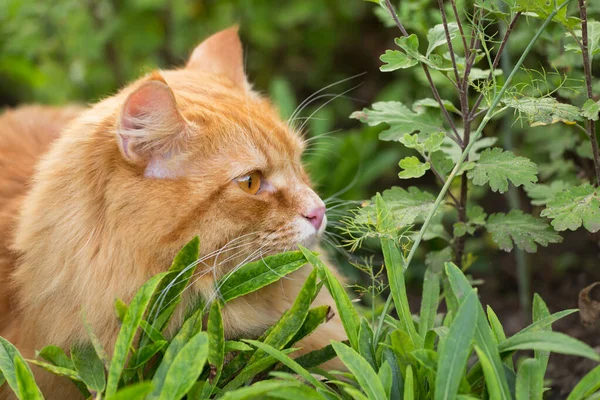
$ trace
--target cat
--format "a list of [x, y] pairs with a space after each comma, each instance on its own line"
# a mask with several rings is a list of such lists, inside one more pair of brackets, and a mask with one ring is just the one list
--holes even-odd
[[[235, 26], [215, 34], [196, 47], [184, 68], [153, 72], [89, 108], [56, 110], [31, 108], [8, 112], [0, 117], [0, 164], [15, 165], [15, 171], [3, 167], [0, 177], [0, 283], [0, 335], [13, 342], [26, 358], [33, 358], [36, 350], [52, 343], [67, 350], [73, 344], [87, 341], [81, 311], [108, 352], [112, 352], [119, 326], [113, 310], [115, 298], [130, 301], [137, 289], [150, 277], [167, 269], [176, 252], [195, 235], [200, 236], [201, 256], [206, 256], [176, 313], [171, 331], [182, 323], [184, 311], [197, 295], [210, 299], [215, 297], [215, 280], [243, 262], [303, 245], [315, 247], [326, 226], [325, 204], [313, 189], [301, 162], [304, 140], [282, 120], [270, 102], [252, 90], [244, 71], [242, 46]], [[223, 310], [224, 326], [227, 338], [259, 336], [289, 308], [312, 267], [306, 266], [266, 288], [228, 303]], [[298, 345], [304, 353], [324, 346], [332, 340], [346, 340], [341, 320], [335, 316]], [[80, 396], [72, 383], [35, 368], [36, 379], [47, 399], [72, 399]], [[335, 306], [326, 290], [322, 290], [314, 303]], [[12, 128], [5, 125], [12, 120], [16, 121]]]

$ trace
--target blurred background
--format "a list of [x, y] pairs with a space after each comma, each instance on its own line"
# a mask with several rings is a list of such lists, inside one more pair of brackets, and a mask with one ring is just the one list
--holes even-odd
[[[245, 46], [247, 73], [257, 90], [272, 97], [285, 120], [309, 96], [324, 88], [299, 114], [307, 136], [314, 139], [305, 159], [322, 198], [337, 197], [330, 217], [334, 222], [344, 214], [344, 209], [360, 202], [391, 186], [418, 185], [436, 194], [437, 183], [429, 176], [408, 182], [398, 179], [398, 162], [407, 152], [398, 143], [378, 141], [377, 136], [383, 127], [368, 127], [348, 118], [352, 112], [382, 100], [399, 100], [406, 104], [432, 95], [419, 68], [385, 74], [379, 73], [379, 58], [399, 34], [381, 9], [370, 3], [357, 0], [293, 0], [276, 2], [264, 0], [127, 0], [55, 0], [51, 1], [1, 0], [0, 5], [0, 109], [27, 103], [64, 104], [71, 102], [92, 103], [113, 93], [126, 83], [153, 69], [183, 65], [194, 48], [204, 37], [237, 23]], [[539, 292], [553, 311], [577, 307], [577, 295], [580, 289], [600, 279], [598, 236], [581, 231], [564, 233], [564, 242], [540, 250], [536, 255], [524, 255], [532, 273], [531, 292]], [[578, 150], [579, 142], [564, 133], [564, 124], [535, 129], [516, 122], [508, 126], [500, 119], [487, 126], [485, 136], [498, 136], [498, 132], [510, 130], [510, 142], [539, 164], [541, 182], [546, 179], [577, 180], [576, 171], [590, 165]], [[529, 317], [519, 311], [515, 254], [503, 252], [484, 234], [479, 234], [466, 248], [474, 256], [470, 272], [484, 282], [480, 294], [499, 314], [509, 332], [517, 331]], [[564, 32], [551, 26], [525, 65], [530, 68], [542, 67], [552, 71], [568, 73], [580, 67], [582, 61], [562, 51]], [[436, 1], [412, 0], [397, 3], [400, 18], [409, 32], [425, 37], [428, 29], [441, 21]], [[409, 280], [414, 288], [411, 306], [418, 307], [425, 255], [442, 247], [434, 241], [426, 242], [409, 271]], [[353, 255], [342, 249], [333, 253], [348, 276], [360, 284], [367, 276], [349, 262], [366, 255], [375, 266], [382, 261], [377, 252]], [[505, 196], [474, 188], [472, 193], [488, 214], [511, 209]], [[524, 21], [517, 27], [507, 55], [515, 57], [522, 51], [532, 32], [526, 25], [537, 21]], [[599, 345], [573, 318], [562, 328], [592, 344]], [[553, 379], [566, 381], [578, 365], [556, 366]], [[443, 97], [456, 100], [446, 79], [433, 75]], [[559, 93], [566, 98], [583, 83], [575, 80]], [[589, 1], [590, 15], [599, 18], [600, 1]], [[523, 209], [533, 211], [525, 193], [519, 190]], [[469, 1], [458, 1], [459, 9], [472, 9]], [[344, 242], [334, 231], [329, 241]], [[531, 78], [525, 70], [518, 79], [525, 81]], [[594, 92], [600, 93], [597, 78]]]

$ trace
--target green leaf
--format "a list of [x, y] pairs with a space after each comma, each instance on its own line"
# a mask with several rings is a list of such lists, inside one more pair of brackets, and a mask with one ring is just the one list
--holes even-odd
[[[424, 98], [413, 103], [413, 111], [420, 112], [422, 108], [426, 107], [435, 108], [440, 108], [439, 103], [435, 99], [429, 98]], [[442, 99], [442, 103], [445, 109], [451, 112], [460, 113], [458, 109], [451, 101]]]
[[[150, 310], [148, 314], [147, 321], [155, 328], [159, 331], [163, 331], [176, 307], [181, 300], [181, 293], [187, 286], [189, 281], [197, 267], [197, 262], [199, 255], [199, 238], [196, 236], [181, 249], [175, 257], [165, 277], [161, 282], [156, 291], [149, 306]], [[144, 338], [140, 343], [144, 345], [148, 343], [149, 339]]]
[[[532, 307], [532, 318], [533, 324], [526, 328], [525, 329], [531, 328], [533, 332], [533, 325], [538, 325], [540, 331], [548, 332], [552, 330], [552, 321], [551, 319], [547, 325], [545, 323], [540, 326], [543, 322], [551, 318], [549, 310], [542, 298], [535, 292]], [[550, 352], [541, 350], [534, 350], [535, 358], [538, 360], [541, 374], [545, 375], [549, 359]]]
[[[291, 308], [283, 314], [281, 318], [262, 342], [277, 349], [282, 349], [295, 335], [301, 327], [305, 319], [316, 292], [316, 282], [318, 269], [314, 268], [309, 275], [297, 296]], [[264, 352], [258, 349], [248, 362], [247, 368], [251, 366], [256, 361], [264, 357]]]
[[233, 272], [226, 275], [220, 279], [217, 285], [220, 289], [221, 296], [224, 302], [228, 302], [236, 298], [255, 291], [272, 283], [277, 281], [288, 274], [297, 270], [306, 264], [306, 259], [300, 251], [293, 251], [267, 257], [258, 261], [246, 264]]
[[106, 397], [106, 400], [141, 400], [146, 398], [146, 395], [150, 393], [153, 389], [152, 382], [144, 381], [145, 382], [140, 382], [129, 385], [121, 389], [111, 396]]
[[415, 395], [414, 380], [412, 367], [409, 364], [406, 369], [405, 383], [404, 390], [404, 394], [403, 399], [406, 400], [413, 400], [415, 399]]
[[[431, 194], [416, 187], [409, 187], [408, 190], [398, 187], [394, 187], [384, 191], [381, 195], [389, 210], [389, 216], [393, 222], [393, 229], [395, 230], [414, 224], [412, 223], [423, 222], [425, 218], [432, 209], [436, 198]], [[378, 220], [376, 210], [374, 204], [377, 196], [373, 196], [370, 204], [359, 210], [355, 218], [356, 222], [360, 224], [369, 224], [376, 226]], [[439, 206], [438, 210], [442, 209]]]
[[250, 386], [225, 393], [222, 400], [239, 400], [262, 399], [272, 397], [286, 399], [296, 399], [321, 400], [324, 398], [313, 390], [299, 382], [269, 380], [258, 382]]
[[504, 341], [506, 337], [503, 327], [493, 309], [488, 305], [487, 308], [487, 314], [489, 322], [493, 332], [496, 339], [496, 343]]
[[526, 96], [519, 98], [505, 98], [503, 101], [507, 106], [513, 108], [522, 117], [526, 118], [531, 127], [548, 125], [560, 122], [568, 124], [574, 124], [582, 119], [580, 115], [580, 109], [570, 104], [561, 103], [551, 97], [543, 97], [539, 98]]
[[[516, 0], [514, 11], [526, 12], [528, 16], [544, 19], [548, 18], [555, 8], [554, 6], [559, 7], [568, 0], [545, 1], [547, 0]], [[579, 23], [579, 19], [575, 18], [567, 17], [567, 8], [565, 7], [559, 10], [553, 18], [553, 21], [557, 22], [568, 28], [572, 29], [574, 27]]]
[[417, 157], [411, 156], [403, 159], [399, 162], [399, 166], [404, 170], [397, 175], [402, 179], [417, 178], [423, 176], [430, 167], [429, 162], [422, 163]]
[[571, 184], [560, 180], [556, 180], [549, 184], [539, 184], [529, 185], [524, 188], [530, 198], [532, 199], [531, 204], [537, 206], [541, 205], [545, 205], [555, 197], [559, 193], [564, 190], [571, 188], [572, 186]]
[[597, 366], [593, 369], [582, 378], [573, 389], [566, 400], [582, 400], [587, 398], [599, 390], [600, 390], [600, 366]]
[[439, 305], [440, 287], [440, 281], [439, 266], [430, 266], [425, 271], [421, 304], [419, 316], [419, 335], [425, 339], [427, 332], [433, 328], [435, 319]]
[[354, 118], [366, 123], [370, 126], [375, 126], [384, 123], [388, 124], [389, 128], [381, 132], [379, 136], [381, 140], [387, 141], [391, 140], [398, 141], [406, 134], [410, 134], [414, 132], [419, 132], [424, 135], [437, 132], [444, 131], [440, 113], [422, 108], [420, 108], [414, 112], [408, 109], [402, 102], [391, 101], [389, 102], [378, 102], [373, 104], [371, 109], [366, 109], [352, 113], [350, 118]]
[[210, 369], [210, 376], [209, 381], [213, 384], [206, 384], [203, 389], [201, 394], [201, 398], [210, 398], [211, 395], [219, 381], [223, 368], [225, 353], [225, 348], [224, 329], [220, 303], [218, 301], [214, 301], [209, 312], [207, 329], [209, 340], [208, 362]]
[[[206, 361], [208, 354], [208, 335], [204, 332], [200, 332], [191, 338], [181, 349], [172, 361], [167, 363], [167, 371], [160, 391], [154, 390], [148, 399], [173, 400], [177, 400], [182, 398], [191, 388], [198, 378]], [[158, 383], [153, 379], [154, 387]]]
[[74, 370], [74, 366], [71, 360], [65, 353], [62, 349], [57, 346], [51, 345], [45, 347], [35, 355], [44, 359], [57, 366], [69, 369]]
[[536, 243], [545, 247], [550, 243], [561, 243], [562, 237], [554, 232], [546, 222], [529, 214], [524, 213], [520, 210], [512, 210], [508, 214], [498, 213], [490, 215], [487, 221], [486, 227], [487, 231], [491, 234], [493, 239], [499, 246], [503, 250], [507, 252], [513, 250], [513, 242], [517, 247], [530, 253], [534, 253], [538, 250]]
[[310, 309], [302, 325], [294, 337], [290, 340], [286, 346], [290, 346], [304, 338], [314, 332], [318, 327], [321, 324], [333, 316], [333, 311], [330, 306], [324, 305], [326, 306], [320, 306]]
[[83, 323], [89, 338], [92, 346], [97, 356], [101, 361], [104, 367], [109, 368], [110, 364], [110, 359], [99, 339], [93, 331], [92, 327], [87, 321], [86, 316], [84, 311], [83, 313]]
[[462, 302], [451, 326], [448, 334], [440, 349], [435, 385], [435, 400], [444, 399], [451, 400], [456, 396], [464, 373], [468, 358], [472, 351], [471, 344], [475, 332], [477, 316], [477, 297], [475, 292], [471, 291]]
[[80, 377], [74, 369], [56, 366], [42, 361], [28, 359], [27, 362], [34, 365], [38, 366], [53, 374], [66, 377], [74, 381], [83, 382], [82, 378]]
[[[600, 101], [596, 102], [592, 99], [588, 99], [582, 107], [581, 114], [582, 117], [596, 121], [599, 119], [600, 107]], [[596, 23], [600, 26], [600, 21]], [[599, 36], [600, 34], [600, 27], [599, 29]]]
[[335, 358], [335, 352], [330, 344], [320, 349], [314, 350], [303, 355], [295, 359], [299, 365], [305, 368], [310, 368], [319, 366], [328, 361]]
[[383, 72], [387, 72], [394, 71], [400, 69], [405, 69], [413, 66], [419, 63], [417, 60], [408, 56], [400, 51], [396, 50], [386, 50], [385, 54], [381, 55], [380, 60], [385, 63], [379, 68]]
[[353, 348], [358, 348], [358, 333], [360, 322], [359, 316], [350, 299], [340, 283], [324, 264], [309, 250], [299, 245], [300, 249], [312, 266], [316, 268], [320, 273], [321, 279], [325, 279], [326, 285], [336, 304], [337, 310], [345, 330], [347, 336]]
[[37, 387], [32, 373], [29, 367], [16, 347], [0, 336], [0, 370], [11, 388], [18, 398], [23, 399], [43, 399], [41, 393]]
[[127, 367], [129, 369], [135, 369], [139, 368], [143, 366], [153, 357], [159, 352], [165, 348], [169, 343], [165, 340], [159, 340], [157, 341], [142, 347], [137, 350], [134, 355], [130, 360]]
[[25, 400], [43, 400], [42, 394], [36, 383], [32, 373], [29, 367], [21, 356], [14, 359], [15, 377], [17, 382], [19, 398]]
[[[427, 36], [429, 44], [426, 53], [427, 58], [434, 49], [442, 45], [447, 45], [447, 41], [444, 26], [443, 24], [439, 24], [428, 30]], [[454, 22], [447, 23], [449, 34], [451, 39], [454, 39], [459, 31], [458, 24]]]
[[[600, 22], [596, 21], [588, 20], [588, 49], [589, 53], [592, 57], [597, 54], [600, 54]], [[581, 54], [581, 50], [580, 46], [573, 42], [574, 43], [567, 43], [565, 46], [565, 50], [569, 51], [573, 51], [577, 53]], [[582, 35], [582, 29], [575, 29], [574, 32], [577, 37], [581, 39]], [[567, 37], [571, 38], [570, 34], [566, 33]]]
[[540, 369], [539, 362], [535, 359], [527, 359], [521, 363], [517, 374], [516, 387], [515, 394], [516, 392], [516, 400], [542, 400], [543, 394], [543, 374], [540, 373]]
[[[404, 278], [404, 273], [406, 266], [404, 258], [398, 249], [393, 240], [385, 236], [381, 236], [380, 241], [382, 250], [391, 293], [393, 298], [401, 329], [403, 331], [408, 334], [415, 348], [422, 348], [423, 344], [423, 338], [417, 333], [410, 310]], [[377, 214], [379, 218], [387, 218], [389, 210], [382, 197], [379, 194], [376, 199]]]
[[557, 231], [574, 230], [578, 229], [582, 224], [589, 231], [594, 233], [600, 230], [600, 196], [598, 193], [598, 189], [589, 184], [584, 184], [561, 192], [556, 195], [556, 197], [547, 204], [547, 208], [541, 212], [541, 216], [553, 219], [551, 224]]
[[315, 387], [326, 391], [330, 393], [331, 391], [326, 385], [318, 380], [309, 372], [305, 369], [299, 364], [281, 351], [261, 342], [253, 340], [243, 340], [246, 342], [251, 344], [267, 353], [282, 363]]
[[255, 350], [251, 347], [244, 343], [236, 341], [231, 341], [229, 340], [224, 342], [224, 349], [225, 353], [231, 352], [234, 351], [241, 351], [243, 352]]
[[525, 185], [537, 182], [537, 165], [525, 157], [516, 156], [511, 152], [508, 151], [504, 152], [501, 148], [485, 149], [481, 154], [479, 161], [476, 163], [475, 168], [468, 172], [468, 178], [473, 179], [473, 183], [480, 186], [488, 183], [493, 191], [503, 193], [508, 190], [508, 179], [516, 186]]
[[509, 400], [512, 398], [503, 387], [500, 380], [501, 379], [498, 375], [492, 362], [489, 357], [487, 352], [481, 349], [479, 346], [475, 345], [474, 347], [480, 362], [485, 378], [486, 388], [489, 394], [489, 398], [492, 400]]
[[104, 364], [97, 354], [94, 348], [90, 345], [84, 347], [75, 345], [71, 347], [71, 357], [78, 374], [91, 392], [102, 393], [106, 386], [106, 379], [105, 375]]
[[384, 388], [376, 373], [368, 362], [359, 354], [356, 351], [340, 342], [332, 341], [332, 345], [336, 353], [342, 362], [347, 366], [349, 370], [354, 376], [363, 390], [367, 395], [369, 399], [378, 399], [383, 400], [387, 399], [386, 393]]
[[114, 305], [115, 309], [115, 314], [117, 318], [120, 322], [123, 322], [126, 313], [128, 308], [127, 304], [122, 300], [120, 298], [116, 298], [115, 301]]
[[154, 389], [151, 397], [157, 398], [162, 391], [165, 380], [170, 367], [173, 364], [174, 360], [190, 340], [202, 330], [202, 324], [203, 310], [201, 309], [195, 312], [191, 317], [187, 319], [182, 327], [170, 343], [163, 357], [161, 362], [156, 371], [153, 378]]
[[[500, 399], [510, 399], [511, 397], [509, 388], [503, 364], [491, 329], [488, 323], [483, 309], [480, 303], [478, 303], [477, 312], [477, 322], [474, 341], [476, 345], [475, 348], [479, 348], [478, 357], [482, 360], [484, 356], [489, 364], [487, 367], [483, 365], [483, 361], [481, 361], [485, 373], [485, 369], [488, 368], [489, 381], [498, 383], [498, 394]], [[452, 263], [445, 263], [446, 271], [452, 290], [457, 299], [462, 303], [467, 295], [474, 291], [464, 274], [457, 266]]]
[[131, 302], [124, 317], [123, 322], [116, 341], [114, 351], [109, 370], [106, 392], [106, 396], [110, 396], [116, 393], [119, 381], [127, 359], [134, 337], [153, 294], [166, 273], [161, 273], [153, 277], [144, 284], [138, 291]]
[[514, 335], [503, 342], [499, 344], [498, 348], [501, 352], [505, 352], [519, 350], [541, 350], [563, 354], [574, 355], [591, 359], [596, 361], [600, 361], [600, 357], [593, 348], [578, 340], [564, 334], [556, 332], [527, 332]]

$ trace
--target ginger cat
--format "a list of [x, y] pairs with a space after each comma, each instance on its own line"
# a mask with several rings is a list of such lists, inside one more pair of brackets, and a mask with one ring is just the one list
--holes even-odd
[[[202, 255], [217, 254], [198, 266], [195, 282], [187, 292], [181, 310], [198, 294], [210, 299], [214, 292], [214, 280], [246, 260], [295, 248], [297, 244], [315, 245], [326, 227], [325, 204], [312, 189], [301, 162], [303, 139], [279, 119], [270, 102], [252, 91], [244, 72], [242, 47], [235, 27], [215, 34], [199, 45], [184, 68], [157, 72], [144, 77], [88, 109], [65, 109], [23, 108], [0, 116], [0, 166], [0, 335], [13, 342], [26, 357], [34, 358], [34, 352], [51, 343], [68, 350], [71, 344], [86, 341], [81, 310], [107, 350], [111, 353], [119, 327], [112, 308], [116, 297], [129, 301], [147, 278], [168, 268], [176, 252], [195, 235], [200, 237]], [[258, 336], [289, 308], [310, 269], [309, 265], [259, 292], [228, 303], [223, 312], [226, 337]], [[72, 383], [35, 368], [36, 379], [47, 399], [72, 399], [80, 396]], [[336, 316], [300, 344], [306, 352], [346, 337], [340, 321]], [[315, 303], [333, 305], [333, 301], [324, 289]], [[174, 322], [181, 324], [181, 311]], [[0, 398], [8, 397], [6, 387]]]

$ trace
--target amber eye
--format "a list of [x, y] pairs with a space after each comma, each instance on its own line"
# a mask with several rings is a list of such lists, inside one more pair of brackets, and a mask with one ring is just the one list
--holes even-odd
[[250, 194], [253, 195], [257, 194], [260, 189], [261, 185], [261, 174], [255, 171], [249, 174], [239, 178], [237, 180], [238, 185], [241, 189]]

